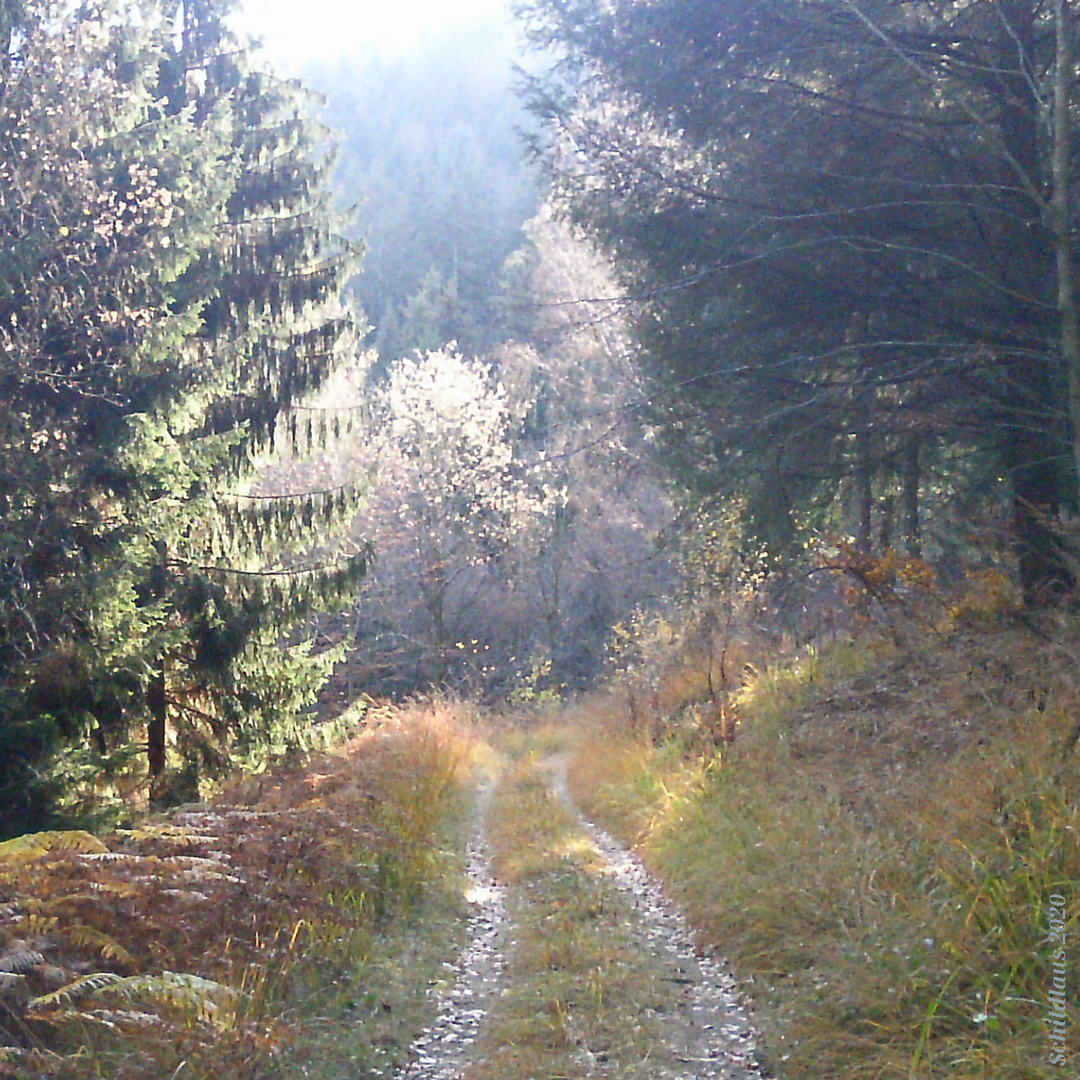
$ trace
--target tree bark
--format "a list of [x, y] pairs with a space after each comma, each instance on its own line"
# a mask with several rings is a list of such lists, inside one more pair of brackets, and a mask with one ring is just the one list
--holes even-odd
[[[166, 661], [163, 655], [158, 659], [157, 668], [151, 676], [147, 691], [147, 704], [150, 715], [147, 726], [147, 748], [149, 774], [152, 780], [160, 776], [164, 771], [166, 763], [167, 721], [168, 708]], [[159, 560], [153, 569], [151, 577], [151, 591], [154, 598], [159, 601], [165, 598], [168, 592], [167, 546], [164, 541], [157, 541], [154, 546]]]
[[870, 436], [862, 431], [856, 437], [856, 509], [858, 524], [856, 548], [860, 553], [868, 553], [871, 547], [873, 502], [872, 480], [873, 476], [873, 464], [871, 459]]
[[147, 694], [150, 717], [147, 728], [148, 740], [148, 761], [149, 773], [152, 780], [157, 778], [164, 772], [166, 759], [167, 707], [166, 672], [163, 665], [151, 678]]
[[912, 432], [906, 438], [903, 445], [901, 466], [902, 500], [902, 528], [905, 550], [909, 558], [922, 558], [919, 506], [920, 470], [920, 439], [918, 433]]
[[[1000, 97], [1002, 139], [1015, 179], [1006, 192], [1007, 224], [1001, 236], [1004, 284], [1021, 300], [1014, 313], [1016, 338], [1032, 344], [1005, 359], [1000, 411], [999, 446], [1012, 485], [1015, 549], [1024, 602], [1033, 607], [1056, 600], [1074, 584], [1050, 525], [1062, 505], [1062, 479], [1055, 416], [1057, 409], [1049, 358], [1034, 355], [1036, 342], [1043, 341], [1049, 351], [1054, 333], [1047, 333], [1035, 305], [1048, 299], [1045, 283], [1052, 279], [1060, 245], [1053, 200], [1068, 197], [1053, 186], [1050, 206], [1038, 193], [1046, 190], [1045, 167], [1040, 152], [1040, 126], [1046, 110], [1024, 67], [1034, 68], [1037, 38], [1034, 6], [1025, 0], [1002, 0], [1001, 11], [1008, 30], [1001, 37], [998, 93]], [[1055, 118], [1052, 132], [1057, 150], [1058, 124], [1067, 137], [1068, 117]], [[1051, 162], [1056, 177], [1058, 161]], [[1066, 288], [1072, 273], [1065, 273]]]

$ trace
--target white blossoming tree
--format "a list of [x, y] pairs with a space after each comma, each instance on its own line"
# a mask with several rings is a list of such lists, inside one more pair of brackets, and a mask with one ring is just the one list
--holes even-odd
[[477, 603], [494, 580], [489, 570], [506, 554], [515, 538], [558, 505], [559, 494], [545, 481], [543, 464], [526, 464], [515, 452], [516, 437], [532, 402], [511, 400], [489, 363], [461, 356], [452, 345], [397, 362], [375, 396], [373, 436], [380, 466], [377, 484], [369, 507], [372, 535], [383, 571], [375, 578], [393, 586], [395, 602], [417, 606], [418, 662], [437, 683], [445, 682], [454, 652], [452, 617]]

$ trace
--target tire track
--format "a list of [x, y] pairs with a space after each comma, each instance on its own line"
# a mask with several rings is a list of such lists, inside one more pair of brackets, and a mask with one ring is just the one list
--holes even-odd
[[553, 791], [564, 806], [576, 817], [602, 857], [611, 881], [633, 910], [642, 950], [666, 973], [660, 977], [672, 984], [672, 1010], [662, 1028], [662, 1041], [677, 1068], [658, 1064], [653, 1076], [658, 1080], [763, 1080], [766, 1075], [757, 1060], [758, 1034], [752, 1023], [749, 1007], [735, 979], [720, 960], [710, 955], [699, 955], [690, 926], [640, 859], [605, 831], [585, 818], [577, 808], [567, 786], [567, 759], [561, 755], [547, 762]]
[[[642, 1059], [623, 1060], [623, 1072], [652, 1080], [764, 1080], [766, 1074], [756, 1060], [758, 1036], [750, 1017], [749, 1007], [732, 974], [713, 956], [698, 954], [689, 924], [639, 858], [579, 812], [567, 789], [565, 756], [557, 756], [544, 763], [552, 793], [571, 814], [602, 859], [602, 872], [629, 914], [626, 929], [636, 949], [660, 983], [671, 986], [662, 1006], [649, 1011], [650, 1027], [658, 1031], [651, 1050]], [[441, 993], [437, 1017], [411, 1044], [406, 1064], [395, 1073], [395, 1080], [461, 1080], [475, 1059], [471, 1050], [497, 1000], [513, 989], [508, 986], [506, 948], [513, 944], [506, 887], [495, 880], [485, 826], [492, 790], [490, 786], [480, 791], [475, 821], [467, 848], [467, 898], [473, 906], [468, 922], [468, 944], [455, 962], [446, 964], [449, 986]], [[610, 1077], [616, 1062], [590, 1052], [583, 1039], [581, 1046], [582, 1071], [586, 1076]]]
[[492, 789], [490, 785], [479, 790], [474, 823], [466, 850], [466, 899], [473, 908], [467, 923], [468, 943], [456, 961], [444, 965], [448, 975], [449, 989], [442, 995], [438, 1012], [430, 1027], [423, 1029], [410, 1046], [407, 1063], [395, 1074], [397, 1080], [458, 1080], [464, 1070], [468, 1049], [475, 1042], [495, 996], [502, 986], [506, 963], [503, 946], [507, 930], [506, 889], [494, 879], [485, 825]]

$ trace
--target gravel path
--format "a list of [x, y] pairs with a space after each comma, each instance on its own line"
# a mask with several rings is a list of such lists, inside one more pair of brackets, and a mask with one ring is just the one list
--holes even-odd
[[[755, 1061], [757, 1035], [735, 980], [715, 958], [698, 955], [690, 927], [638, 858], [603, 830], [581, 817], [567, 790], [565, 760], [559, 756], [546, 762], [554, 793], [578, 819], [602, 857], [611, 882], [633, 910], [632, 932], [637, 936], [641, 950], [671, 986], [671, 998], [661, 1024], [664, 1049], [647, 1073], [654, 1080], [762, 1080], [765, 1075]], [[467, 850], [468, 900], [475, 906], [468, 924], [469, 944], [455, 963], [446, 965], [448, 977], [436, 1020], [412, 1043], [407, 1064], [397, 1073], [397, 1080], [459, 1080], [468, 1066], [469, 1050], [506, 982], [504, 948], [510, 935], [505, 888], [494, 880], [484, 826], [491, 790], [483, 789], [478, 804], [476, 820]]]
[[561, 757], [549, 761], [553, 789], [560, 800], [580, 821], [605, 862], [612, 881], [634, 910], [642, 950], [668, 971], [663, 977], [672, 984], [672, 1010], [665, 1019], [663, 1040], [670, 1055], [679, 1063], [676, 1072], [659, 1064], [654, 1074], [657, 1080], [760, 1080], [766, 1075], [754, 1059], [758, 1036], [736, 981], [717, 958], [699, 954], [689, 924], [638, 858], [602, 829], [582, 816], [568, 793], [565, 758]]
[[505, 966], [503, 947], [507, 927], [506, 890], [494, 880], [490, 851], [486, 836], [485, 822], [492, 789], [488, 786], [480, 789], [471, 835], [466, 850], [467, 883], [465, 896], [473, 908], [468, 921], [468, 943], [456, 961], [445, 965], [447, 972], [446, 987], [441, 996], [439, 1011], [431, 1027], [423, 1030], [410, 1047], [408, 1062], [396, 1075], [401, 1080], [456, 1080], [461, 1076], [468, 1047], [475, 1041], [495, 995], [501, 987]]

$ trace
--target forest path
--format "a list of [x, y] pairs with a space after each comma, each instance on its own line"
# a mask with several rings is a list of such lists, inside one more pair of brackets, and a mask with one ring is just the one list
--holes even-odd
[[[453, 969], [454, 981], [442, 1001], [437, 1021], [412, 1045], [410, 1063], [398, 1075], [405, 1080], [586, 1080], [760, 1080], [762, 1074], [754, 1059], [756, 1035], [734, 978], [713, 958], [698, 955], [686, 921], [635, 855], [578, 813], [567, 790], [565, 754], [530, 755], [506, 767], [495, 791], [484, 790], [469, 855], [470, 898], [478, 905], [470, 921], [470, 943]], [[490, 874], [493, 860], [500, 880]]]
[[430, 1027], [424, 1029], [410, 1046], [408, 1063], [395, 1074], [402, 1080], [456, 1080], [461, 1076], [467, 1052], [476, 1039], [496, 993], [502, 986], [505, 968], [504, 941], [507, 930], [506, 888], [497, 882], [493, 874], [491, 848], [487, 833], [487, 820], [494, 783], [488, 780], [478, 786], [472, 826], [466, 849], [466, 875], [465, 898], [471, 906], [468, 922], [466, 944], [456, 961], [443, 965], [447, 973], [436, 1017]]
[[724, 1080], [759, 1080], [763, 1075], [754, 1058], [758, 1038], [735, 978], [712, 956], [699, 954], [692, 931], [680, 910], [665, 894], [658, 880], [649, 872], [640, 859], [601, 828], [584, 817], [573, 802], [567, 782], [568, 755], [559, 754], [543, 762], [559, 802], [575, 816], [603, 859], [605, 872], [633, 912], [633, 929], [642, 951], [672, 987], [668, 1016], [661, 1033], [665, 1048], [676, 1064], [676, 1069], [661, 1068], [649, 1075], [659, 1078], [671, 1076], [683, 1080], [720, 1077]]

